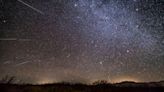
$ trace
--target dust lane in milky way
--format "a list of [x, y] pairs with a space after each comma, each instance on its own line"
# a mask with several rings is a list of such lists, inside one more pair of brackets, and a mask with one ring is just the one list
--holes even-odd
[[164, 3], [162, 0], [149, 0], [145, 1], [139, 0], [127, 0], [125, 1], [119, 0], [49, 0], [45, 1], [41, 0], [2, 0], [0, 8], [0, 60], [0, 71], [1, 73], [0, 78], [4, 77], [5, 75], [16, 76], [18, 79], [28, 83], [45, 83], [65, 81], [72, 82], [78, 82], [89, 83], [98, 80], [107, 80], [110, 82], [130, 81], [143, 82], [164, 80], [164, 74], [162, 70], [164, 69], [164, 7], [162, 6]]

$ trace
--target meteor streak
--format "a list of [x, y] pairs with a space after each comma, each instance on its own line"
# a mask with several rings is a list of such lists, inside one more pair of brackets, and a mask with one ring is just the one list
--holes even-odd
[[24, 39], [12, 38], [0, 38], [0, 41], [30, 41], [30, 39]]
[[19, 66], [33, 61], [24, 61], [26, 62], [22, 62], [15, 65], [15, 66]]
[[21, 0], [16, 0], [18, 1], [30, 8], [39, 13], [43, 15], [45, 14], [40, 10], [28, 4]]

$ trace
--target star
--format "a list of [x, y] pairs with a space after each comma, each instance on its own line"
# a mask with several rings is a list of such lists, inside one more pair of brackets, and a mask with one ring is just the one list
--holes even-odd
[[134, 10], [139, 11], [139, 9], [137, 8]]
[[103, 63], [102, 61], [99, 62], [101, 66]]
[[3, 19], [3, 23], [6, 23], [8, 21], [4, 20]]
[[131, 52], [129, 51], [131, 50], [126, 50], [127, 53]]
[[0, 71], [1, 73], [0, 78], [4, 77], [6, 74], [10, 76], [16, 76], [25, 83], [48, 83], [65, 81], [74, 82], [90, 83], [96, 80], [106, 80], [110, 82], [120, 82], [126, 80], [145, 82], [148, 82], [164, 80], [164, 74], [162, 70], [164, 70], [164, 41], [163, 37], [164, 35], [163, 18], [164, 20], [162, 2], [155, 0], [152, 2], [147, 2], [147, 0], [107, 0], [42, 0], [42, 2], [39, 0], [27, 1], [29, 0], [18, 0], [14, 1], [10, 0], [3, 0], [0, 18], [1, 18], [0, 29]]

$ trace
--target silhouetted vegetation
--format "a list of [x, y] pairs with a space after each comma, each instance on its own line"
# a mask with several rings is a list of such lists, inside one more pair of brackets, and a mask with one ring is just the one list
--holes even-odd
[[94, 82], [93, 85], [87, 85], [78, 83], [76, 84], [71, 84], [67, 82], [57, 83], [53, 84], [37, 85], [33, 85], [22, 84], [20, 85], [16, 84], [12, 84], [11, 85], [13, 78], [9, 77], [5, 77], [3, 80], [4, 82], [4, 79], [6, 84], [0, 84], [0, 92], [164, 92], [164, 89], [163, 82], [144, 83], [126, 82], [125, 82], [114, 84], [107, 83], [107, 81], [101, 80]]
[[15, 82], [16, 81], [16, 77], [14, 76], [9, 76], [7, 75], [1, 79], [0, 82], [0, 83], [7, 84], [11, 84]]
[[98, 85], [107, 84], [109, 83], [105, 80], [99, 80], [94, 82], [93, 81], [93, 85]]

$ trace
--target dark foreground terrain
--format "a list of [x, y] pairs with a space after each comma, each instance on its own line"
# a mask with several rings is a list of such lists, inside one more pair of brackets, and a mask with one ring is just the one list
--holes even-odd
[[125, 82], [121, 82], [123, 83], [113, 84], [104, 84], [90, 85], [76, 84], [72, 84], [60, 83], [54, 84], [38, 85], [25, 85], [9, 84], [0, 84], [0, 92], [164, 92], [164, 88], [163, 83], [141, 83]]

